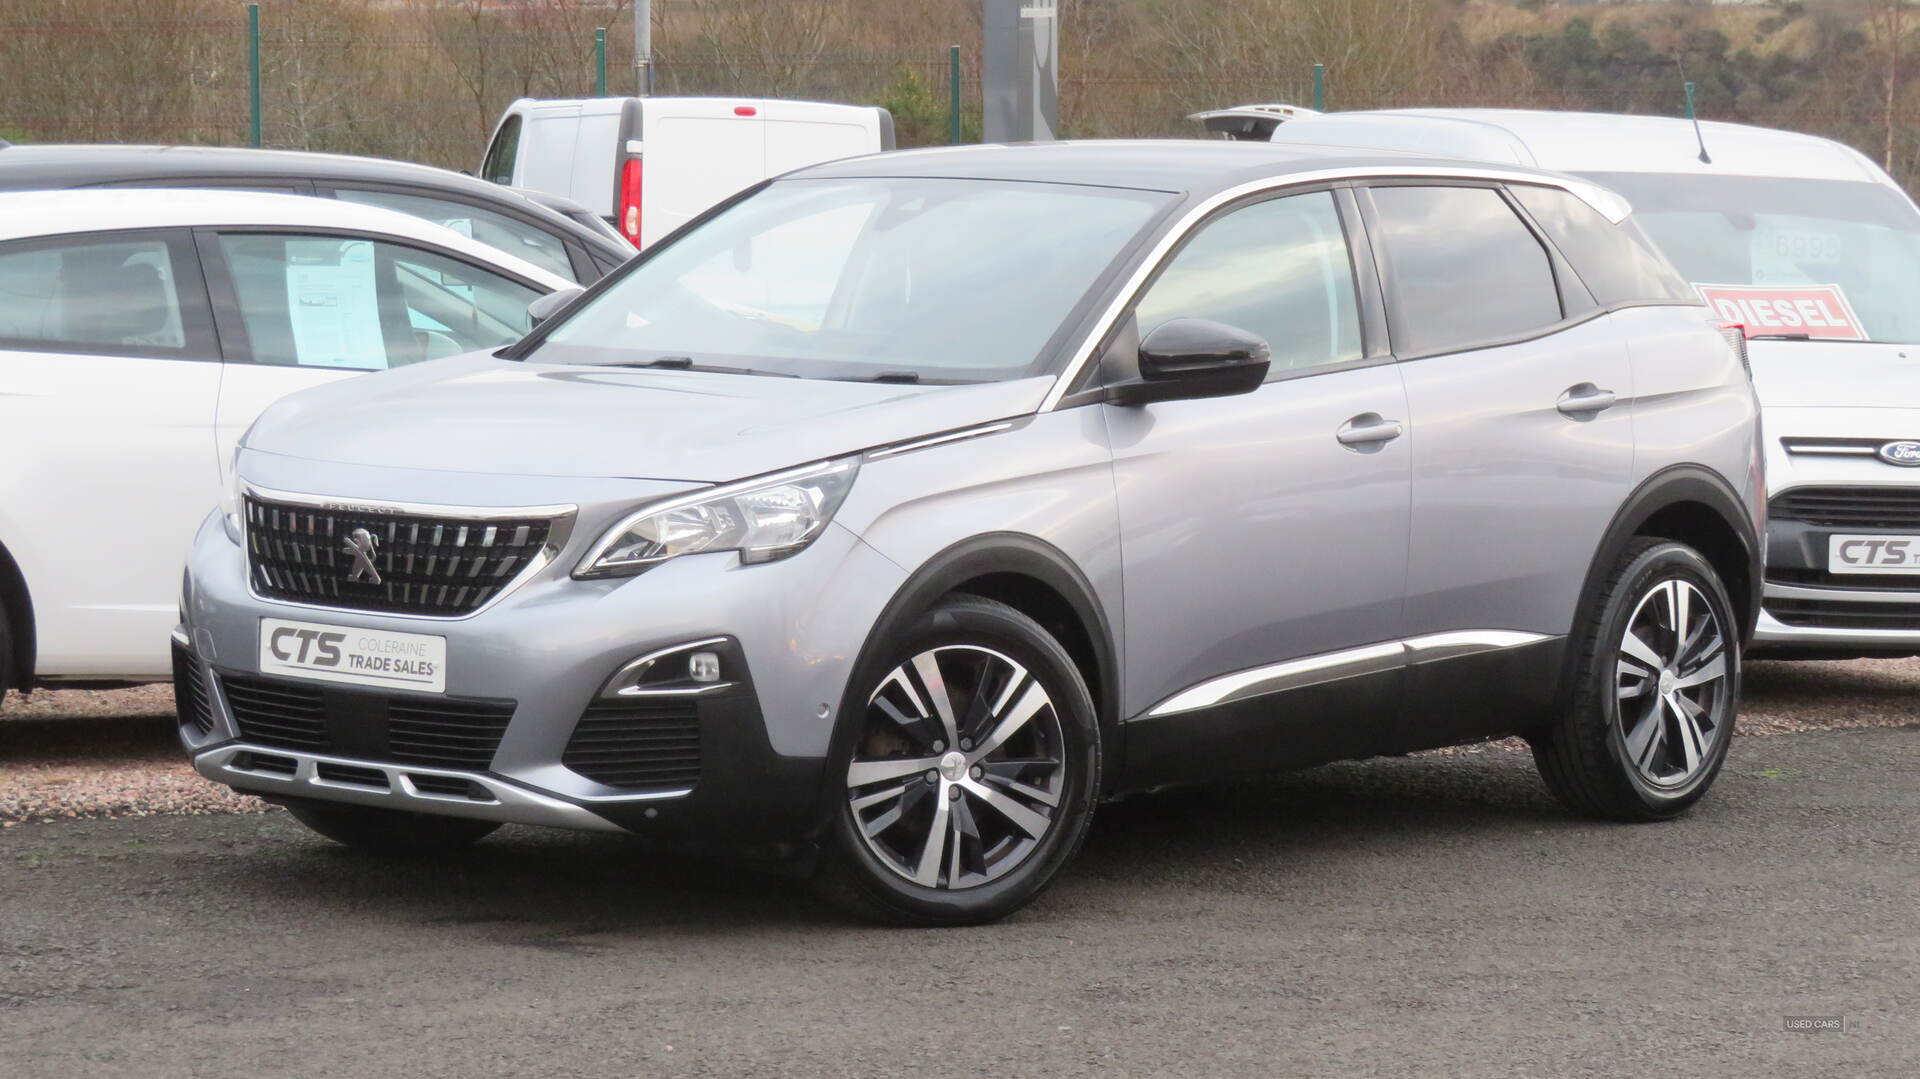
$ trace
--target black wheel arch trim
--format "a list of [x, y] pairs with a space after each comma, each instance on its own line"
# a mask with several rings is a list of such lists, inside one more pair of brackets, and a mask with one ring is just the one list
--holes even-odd
[[[869, 630], [843, 690], [826, 760], [839, 760], [857, 730], [853, 690], [886, 647], [896, 640], [906, 625], [965, 583], [984, 576], [1010, 574], [1031, 577], [1064, 598], [1092, 644], [1098, 684], [1090, 684], [1108, 764], [1102, 769], [1108, 778], [1120, 775], [1122, 740], [1118, 733], [1119, 669], [1112, 625], [1094, 587], [1069, 557], [1052, 545], [1029, 534], [1006, 532], [977, 535], [948, 547], [921, 564], [895, 592]], [[817, 821], [830, 821], [842, 800], [838, 779], [824, 769]]]
[[[1623, 501], [1597, 547], [1583, 583], [1571, 630], [1577, 634], [1591, 617], [1601, 585], [1630, 542], [1657, 513], [1676, 505], [1691, 503], [1705, 505], [1717, 515], [1740, 543], [1747, 568], [1746, 601], [1739, 628], [1742, 643], [1751, 639], [1758, 617], [1764, 583], [1763, 546], [1734, 487], [1714, 471], [1693, 463], [1669, 466], [1648, 477]], [[1563, 697], [1571, 691], [1576, 648], [1569, 648], [1560, 691]], [[1737, 582], [1724, 581], [1730, 592]]]
[[0, 684], [0, 694], [10, 687], [25, 692], [32, 687], [37, 658], [37, 642], [30, 590], [22, 572], [4, 544], [0, 544], [0, 614], [4, 614], [4, 623], [11, 635], [11, 664], [0, 663], [0, 670], [10, 671], [9, 684]]

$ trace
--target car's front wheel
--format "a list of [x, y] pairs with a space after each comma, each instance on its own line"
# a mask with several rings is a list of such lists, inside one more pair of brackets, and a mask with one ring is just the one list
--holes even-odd
[[863, 917], [900, 924], [951, 925], [988, 922], [1015, 911], [1037, 895], [1079, 848], [1090, 823], [1100, 778], [1101, 750], [1092, 698], [1066, 649], [1031, 618], [999, 602], [964, 596], [949, 599], [918, 619], [851, 690], [853, 737], [833, 766], [841, 793], [818, 882], [826, 897]]
[[336, 803], [300, 802], [287, 804], [290, 814], [310, 829], [347, 847], [383, 854], [425, 854], [467, 847], [498, 829], [498, 823]]
[[1567, 806], [1583, 814], [1617, 820], [1659, 820], [1679, 814], [1703, 796], [1722, 767], [1733, 732], [1741, 675], [1738, 633], [1726, 591], [1713, 565], [1691, 547], [1667, 540], [1645, 539], [1630, 545], [1606, 581], [1588, 623], [1572, 644], [1579, 650], [1570, 709], [1554, 723], [1530, 736], [1536, 762], [1546, 783]]

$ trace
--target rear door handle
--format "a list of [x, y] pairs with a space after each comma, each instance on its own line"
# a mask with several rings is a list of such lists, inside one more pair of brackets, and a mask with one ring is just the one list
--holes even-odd
[[1398, 438], [1405, 432], [1401, 422], [1387, 420], [1377, 413], [1370, 412], [1353, 417], [1337, 430], [1336, 438], [1342, 445], [1355, 448], [1386, 443]]
[[1591, 416], [1612, 407], [1617, 401], [1616, 393], [1603, 389], [1589, 382], [1583, 382], [1567, 389], [1558, 399], [1556, 406], [1561, 413], [1570, 416]]

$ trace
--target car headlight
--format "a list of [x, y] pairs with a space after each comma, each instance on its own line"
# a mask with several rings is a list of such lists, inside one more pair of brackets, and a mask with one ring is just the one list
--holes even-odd
[[829, 461], [718, 488], [699, 491], [644, 507], [618, 522], [590, 550], [573, 573], [576, 578], [630, 576], [665, 561], [686, 554], [737, 551], [743, 563], [761, 563], [787, 557], [804, 549], [824, 530], [852, 486], [860, 461], [854, 457]]
[[242, 512], [243, 498], [241, 491], [241, 482], [237, 468], [239, 450], [237, 446], [227, 472], [227, 481], [224, 486], [221, 507], [227, 537], [237, 545], [243, 542]]

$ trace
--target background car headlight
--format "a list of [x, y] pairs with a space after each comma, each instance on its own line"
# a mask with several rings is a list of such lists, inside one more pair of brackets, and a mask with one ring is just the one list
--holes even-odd
[[858, 457], [840, 459], [670, 499], [636, 511], [609, 530], [592, 548], [573, 573], [576, 578], [630, 576], [679, 555], [737, 550], [743, 563], [759, 563], [784, 558], [804, 549], [823, 531], [851, 487], [859, 467]]
[[241, 518], [243, 502], [240, 479], [237, 467], [239, 450], [236, 446], [223, 490], [221, 507], [226, 534], [236, 544], [242, 543], [244, 531]]

